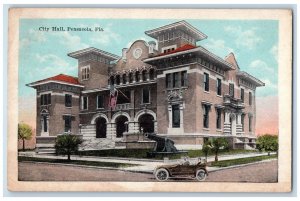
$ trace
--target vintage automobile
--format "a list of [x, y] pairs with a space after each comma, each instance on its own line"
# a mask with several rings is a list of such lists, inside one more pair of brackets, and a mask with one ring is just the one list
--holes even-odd
[[178, 163], [174, 164], [169, 164], [158, 166], [154, 171], [155, 178], [159, 181], [166, 181], [170, 178], [191, 178], [196, 179], [199, 181], [204, 181], [208, 175], [207, 166], [206, 162], [199, 159], [196, 163], [192, 164], [189, 160], [188, 158], [184, 158], [183, 160]]

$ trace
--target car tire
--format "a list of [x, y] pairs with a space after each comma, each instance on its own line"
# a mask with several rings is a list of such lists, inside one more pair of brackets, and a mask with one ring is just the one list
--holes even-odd
[[196, 175], [196, 179], [199, 181], [204, 181], [206, 179], [207, 175], [206, 171], [203, 169], [199, 169], [198, 171], [197, 169]]
[[155, 178], [159, 181], [167, 181], [169, 177], [169, 173], [166, 169], [162, 168], [161, 168], [157, 170], [156, 170], [155, 174]]

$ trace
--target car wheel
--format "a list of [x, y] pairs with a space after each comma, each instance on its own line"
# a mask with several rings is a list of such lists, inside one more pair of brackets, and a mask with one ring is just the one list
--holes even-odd
[[204, 181], [206, 179], [207, 175], [206, 171], [203, 169], [199, 169], [196, 173], [196, 177], [198, 181]]
[[164, 181], [168, 180], [169, 176], [169, 174], [167, 170], [163, 168], [159, 169], [155, 172], [155, 178], [159, 181]]

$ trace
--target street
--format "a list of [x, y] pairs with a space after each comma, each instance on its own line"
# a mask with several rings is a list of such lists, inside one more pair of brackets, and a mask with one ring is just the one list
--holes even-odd
[[[24, 181], [121, 181], [152, 182], [156, 181], [153, 174], [140, 173], [136, 173], [125, 171], [90, 168], [53, 164], [29, 163], [19, 162], [19, 180]], [[277, 160], [273, 160], [241, 167], [210, 172], [205, 182], [253, 182], [257, 183], [264, 182], [277, 182], [277, 177], [278, 169]], [[194, 180], [188, 180], [170, 179], [170, 181], [196, 181]]]

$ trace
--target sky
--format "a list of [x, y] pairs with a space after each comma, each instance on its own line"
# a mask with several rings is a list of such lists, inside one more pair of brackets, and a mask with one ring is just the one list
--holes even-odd
[[[94, 47], [121, 56], [122, 48], [129, 47], [135, 40], [142, 39], [147, 41], [154, 40], [143, 33], [143, 32], [184, 19], [159, 19], [155, 20], [151, 19], [89, 19], [22, 19], [20, 23], [19, 47], [19, 120], [28, 123], [35, 128], [35, 90], [25, 85], [32, 82], [62, 73], [70, 75], [77, 76], [77, 60], [67, 56], [68, 53], [89, 47]], [[191, 19], [185, 20], [209, 37], [197, 43], [224, 59], [230, 52], [234, 53], [238, 62], [240, 69], [249, 73], [264, 82], [266, 86], [257, 88], [256, 93], [257, 109], [256, 134], [273, 133], [278, 133], [278, 64], [277, 60], [278, 48], [278, 21], [272, 20], [206, 20]], [[95, 27], [101, 27], [104, 31], [96, 32], [80, 31], [64, 31], [58, 32], [50, 31], [40, 31], [41, 27], [51, 28], [52, 26], [59, 27], [90, 27], [94, 30]]]

